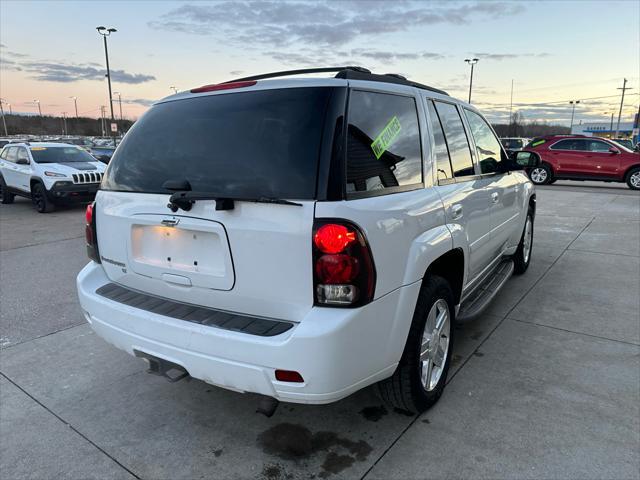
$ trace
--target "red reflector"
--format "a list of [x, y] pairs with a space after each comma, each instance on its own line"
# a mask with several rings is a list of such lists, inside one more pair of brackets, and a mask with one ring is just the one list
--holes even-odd
[[350, 284], [355, 278], [359, 271], [359, 264], [357, 258], [349, 255], [341, 254], [334, 254], [330, 255], [322, 255], [316, 262], [316, 274], [322, 284]]
[[318, 229], [314, 237], [314, 242], [317, 248], [324, 253], [333, 254], [342, 252], [350, 243], [356, 240], [356, 232], [353, 231], [342, 225], [334, 224], [325, 224]]
[[300, 373], [293, 371], [279, 370], [275, 370], [275, 376], [278, 381], [288, 382], [303, 383], [304, 381]]
[[93, 216], [93, 203], [88, 205], [87, 206], [85, 216], [87, 226], [88, 224], [89, 226], [92, 222]]
[[239, 82], [233, 82], [227, 83], [206, 85], [201, 87], [195, 88], [190, 90], [191, 93], [200, 93], [214, 91], [247, 87], [255, 85], [258, 81], [241, 81]]

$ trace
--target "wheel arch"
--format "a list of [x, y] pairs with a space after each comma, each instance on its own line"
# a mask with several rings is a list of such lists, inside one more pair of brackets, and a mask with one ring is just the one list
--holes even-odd
[[460, 248], [454, 248], [439, 257], [432, 262], [427, 269], [424, 276], [435, 275], [442, 277], [449, 283], [453, 292], [456, 304], [460, 302], [464, 280], [465, 264], [464, 251]]
[[640, 164], [634, 164], [629, 167], [626, 170], [624, 174], [623, 179], [625, 182], [628, 181], [629, 176], [632, 170], [637, 169], [635, 168], [640, 168]]

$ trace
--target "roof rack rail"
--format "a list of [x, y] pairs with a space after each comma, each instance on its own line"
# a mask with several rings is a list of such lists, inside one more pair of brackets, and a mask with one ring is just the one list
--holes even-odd
[[375, 74], [363, 67], [353, 66], [344, 66], [340, 67], [331, 67], [313, 68], [282, 71], [251, 76], [230, 80], [222, 83], [228, 83], [257, 80], [304, 74], [337, 72], [334, 78], [370, 81], [397, 84], [410, 86], [416, 88], [427, 90], [444, 95], [449, 96], [445, 91], [409, 80], [405, 77], [399, 74], [390, 73], [386, 74]]
[[338, 72], [349, 70], [367, 73], [371, 73], [368, 69], [356, 66], [342, 66], [340, 67], [332, 67], [312, 68], [283, 71], [276, 72], [257, 75], [240, 78], [224, 82], [222, 83], [229, 83], [254, 80], [258, 80], [303, 74], [319, 73]]

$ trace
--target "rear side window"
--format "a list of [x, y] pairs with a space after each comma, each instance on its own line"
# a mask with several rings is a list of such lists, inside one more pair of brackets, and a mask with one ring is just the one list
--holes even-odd
[[435, 169], [436, 167], [438, 181], [444, 181], [453, 179], [453, 174], [446, 142], [439, 118], [432, 101], [427, 101], [431, 130], [432, 130], [434, 137]]
[[390, 94], [353, 90], [350, 95], [348, 118], [347, 163], [347, 193], [380, 191], [381, 194], [393, 191], [388, 189], [422, 184], [422, 160], [417, 111], [414, 98]]
[[478, 114], [470, 110], [465, 109], [467, 117], [476, 146], [477, 156], [482, 174], [495, 173], [500, 170], [500, 164], [503, 160], [501, 144], [485, 120]]
[[447, 103], [435, 101], [436, 108], [444, 131], [453, 169], [453, 173], [455, 178], [475, 175], [475, 172], [469, 144], [460, 115], [455, 105]]
[[301, 199], [315, 199], [316, 185], [321, 140], [326, 109], [333, 89], [328, 87], [309, 88], [303, 87], [210, 95], [162, 103], [154, 106], [135, 124], [125, 137], [112, 158], [101, 188], [108, 190], [154, 193], [171, 193], [162, 186], [168, 180], [187, 180], [193, 191], [205, 192], [232, 198], [256, 198], [263, 197]]
[[586, 140], [578, 139], [565, 139], [567, 140], [562, 140], [556, 143], [549, 148], [555, 150], [566, 150], [587, 151], [587, 144]]

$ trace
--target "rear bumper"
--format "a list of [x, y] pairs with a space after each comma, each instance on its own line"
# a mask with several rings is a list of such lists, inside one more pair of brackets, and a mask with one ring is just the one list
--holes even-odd
[[[77, 281], [80, 302], [87, 319], [96, 333], [115, 346], [133, 355], [138, 351], [178, 364], [187, 370], [192, 377], [234, 391], [259, 393], [289, 402], [322, 404], [339, 400], [364, 387], [390, 376], [394, 372], [404, 347], [420, 285], [416, 283], [396, 290], [368, 305], [357, 309], [312, 308], [298, 324], [282, 334], [271, 337], [262, 337], [189, 322], [151, 313], [110, 300], [94, 292], [109, 281], [100, 265], [92, 262], [80, 272]], [[275, 369], [298, 371], [304, 379], [304, 383], [279, 382], [275, 378]]]

